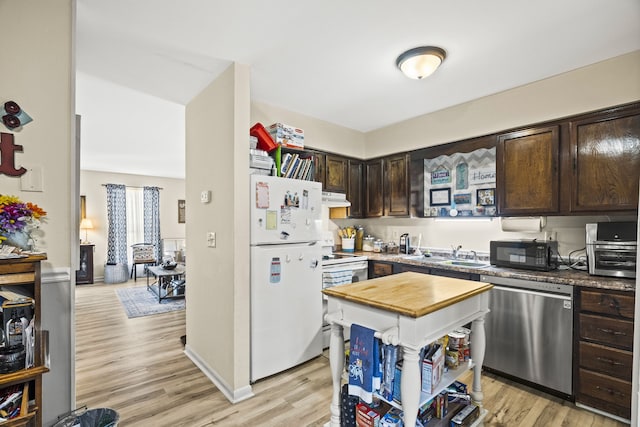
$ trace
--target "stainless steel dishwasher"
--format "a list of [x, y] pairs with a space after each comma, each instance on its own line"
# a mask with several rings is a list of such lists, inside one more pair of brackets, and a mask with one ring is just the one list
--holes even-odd
[[523, 380], [568, 398], [573, 395], [572, 382], [573, 286], [482, 275], [481, 281], [494, 284], [494, 288], [490, 291], [490, 312], [485, 319], [486, 341], [486, 351], [483, 366], [490, 370]]

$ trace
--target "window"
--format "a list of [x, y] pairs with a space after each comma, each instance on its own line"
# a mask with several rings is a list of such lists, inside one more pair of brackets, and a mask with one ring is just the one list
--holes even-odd
[[126, 210], [127, 216], [126, 220], [127, 224], [127, 239], [129, 260], [131, 258], [131, 245], [138, 243], [144, 243], [144, 231], [143, 196], [143, 188], [137, 188], [127, 187], [126, 192]]

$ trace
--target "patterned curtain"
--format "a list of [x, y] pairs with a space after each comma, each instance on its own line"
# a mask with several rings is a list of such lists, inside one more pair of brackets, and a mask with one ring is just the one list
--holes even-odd
[[149, 187], [145, 186], [143, 189], [144, 233], [144, 241], [147, 243], [152, 243], [155, 247], [157, 261], [162, 263], [161, 233], [160, 226], [159, 201], [159, 187]]
[[126, 209], [126, 185], [106, 184], [107, 191], [108, 231], [107, 263], [123, 264], [128, 271], [127, 242]]

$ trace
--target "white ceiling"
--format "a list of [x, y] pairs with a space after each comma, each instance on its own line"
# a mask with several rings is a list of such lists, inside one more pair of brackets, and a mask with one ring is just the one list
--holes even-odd
[[[453, 0], [436, 2], [432, 0], [328, 0], [312, 2], [301, 0], [181, 0], [77, 0], [77, 70], [85, 74], [179, 104], [185, 105], [233, 61], [249, 65], [251, 69], [251, 97], [255, 100], [364, 132], [552, 76], [640, 49], [640, 0], [484, 0]], [[447, 58], [439, 70], [427, 79], [418, 81], [405, 78], [395, 66], [396, 57], [404, 50], [423, 45], [435, 45], [447, 50]], [[92, 155], [83, 151], [83, 162]]]

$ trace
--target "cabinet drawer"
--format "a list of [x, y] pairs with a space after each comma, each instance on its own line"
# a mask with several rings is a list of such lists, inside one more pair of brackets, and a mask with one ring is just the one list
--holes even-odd
[[607, 344], [626, 349], [631, 350], [633, 345], [633, 322], [624, 320], [614, 319], [599, 316], [580, 314], [580, 338]]
[[374, 277], [378, 277], [385, 276], [393, 274], [393, 265], [391, 264], [374, 263], [373, 266], [373, 271]]
[[632, 319], [634, 318], [634, 296], [631, 294], [627, 295], [597, 291], [581, 291], [581, 297], [580, 310], [598, 313]]
[[604, 374], [600, 374], [584, 369], [579, 370], [580, 380], [579, 393], [592, 397], [605, 402], [625, 408], [631, 408], [631, 398], [632, 386], [631, 382], [617, 379]]
[[596, 344], [584, 342], [580, 342], [579, 355], [580, 353], [580, 366], [588, 369], [613, 376], [624, 380], [631, 381], [632, 375], [632, 361], [633, 357], [631, 351], [620, 350]]

